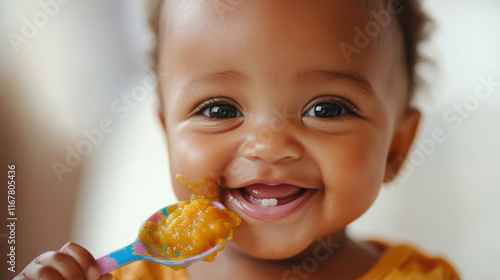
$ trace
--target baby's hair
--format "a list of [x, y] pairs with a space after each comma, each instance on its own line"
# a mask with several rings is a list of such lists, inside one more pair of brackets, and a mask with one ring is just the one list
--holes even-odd
[[422, 9], [420, 0], [401, 0], [401, 2], [403, 9], [401, 13], [397, 14], [397, 18], [401, 29], [402, 29], [404, 43], [406, 62], [408, 74], [409, 88], [408, 92], [409, 96], [408, 100], [410, 101], [418, 87], [423, 84], [422, 78], [417, 74], [417, 64], [424, 62], [428, 62], [428, 58], [424, 56], [420, 50], [420, 46], [429, 39], [430, 32], [433, 25], [433, 21], [428, 16]]
[[[422, 9], [420, 0], [380, 0], [386, 5], [393, 4], [401, 8], [401, 12], [397, 13], [396, 16], [403, 35], [408, 81], [408, 101], [412, 101], [411, 100], [418, 87], [422, 85], [423, 81], [417, 72], [417, 65], [422, 62], [427, 62], [426, 56], [425, 58], [419, 49], [421, 44], [427, 40], [429, 36], [432, 21]], [[158, 74], [158, 41], [160, 26], [160, 17], [163, 4], [166, 0], [146, 0], [149, 19], [149, 24], [154, 36], [155, 40], [151, 55], [153, 66]], [[366, 9], [374, 9], [375, 5], [369, 0], [355, 0], [355, 4], [359, 4]]]

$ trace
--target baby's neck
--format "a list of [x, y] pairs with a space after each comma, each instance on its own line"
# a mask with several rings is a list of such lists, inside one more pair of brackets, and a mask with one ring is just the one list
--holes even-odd
[[187, 269], [191, 280], [209, 279], [239, 279], [243, 280], [252, 279], [272, 280], [279, 279], [306, 279], [310, 280], [335, 279], [356, 279], [365, 274], [376, 262], [381, 253], [367, 244], [355, 241], [347, 237], [343, 231], [326, 237], [314, 243], [302, 253], [290, 259], [273, 261], [257, 259], [244, 254], [236, 248], [228, 244], [227, 248], [217, 256], [215, 263], [200, 262]]

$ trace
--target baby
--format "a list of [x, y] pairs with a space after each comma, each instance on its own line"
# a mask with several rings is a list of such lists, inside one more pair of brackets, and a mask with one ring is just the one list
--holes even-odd
[[[136, 262], [114, 272], [115, 279], [361, 279], [459, 279], [458, 275], [446, 261], [425, 256], [409, 246], [357, 241], [347, 237], [346, 228], [372, 205], [383, 183], [390, 181], [396, 176], [411, 145], [419, 123], [420, 113], [409, 105], [417, 82], [415, 66], [420, 58], [416, 48], [423, 38], [426, 19], [417, 0], [308, 0], [174, 0], [160, 2], [154, 9], [153, 26], [158, 38], [155, 59], [160, 86], [161, 105], [160, 118], [166, 133], [172, 174], [182, 174], [189, 181], [205, 178], [220, 185], [220, 199], [226, 207], [238, 214], [244, 222], [234, 231], [234, 238], [217, 257], [214, 263], [199, 262], [184, 270], [177, 271], [151, 262]], [[16, 279], [109, 279], [111, 275], [100, 276], [92, 254], [78, 245], [69, 243], [58, 252], [45, 253], [32, 262]], [[172, 181], [179, 200], [189, 200], [190, 193], [181, 183]]]

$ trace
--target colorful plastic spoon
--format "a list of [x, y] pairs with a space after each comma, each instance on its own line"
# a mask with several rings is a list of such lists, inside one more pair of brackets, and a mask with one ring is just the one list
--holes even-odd
[[[169, 266], [186, 266], [200, 260], [217, 251], [221, 245], [217, 245], [207, 250], [200, 254], [179, 260], [172, 260], [169, 258], [155, 253], [155, 248], [151, 248], [151, 250], [137, 238], [137, 240], [127, 246], [101, 257], [96, 259], [102, 276], [120, 267], [135, 261], [146, 260]], [[177, 204], [167, 206], [154, 213], [141, 227], [139, 231], [141, 231], [147, 221], [151, 221], [157, 224], [160, 220], [164, 219], [177, 208]], [[220, 203], [212, 200], [212, 205], [223, 211], [226, 208]], [[150, 247], [155, 246], [152, 243]]]

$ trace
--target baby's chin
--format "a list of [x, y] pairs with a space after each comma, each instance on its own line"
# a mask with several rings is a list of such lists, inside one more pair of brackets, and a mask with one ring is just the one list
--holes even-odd
[[304, 240], [300, 242], [291, 242], [282, 237], [274, 238], [264, 238], [264, 240], [256, 240], [248, 241], [243, 238], [238, 238], [235, 232], [235, 239], [226, 245], [226, 249], [235, 250], [245, 255], [256, 259], [265, 260], [277, 260], [275, 261], [293, 259], [302, 254], [313, 242], [308, 242]]
[[[275, 247], [271, 248], [258, 248], [255, 246], [245, 246], [241, 247], [237, 244], [233, 242], [234, 243], [226, 245], [228, 250], [230, 246], [232, 250], [238, 250], [242, 254], [248, 257], [260, 260], [273, 261], [284, 261], [288, 260], [293, 259], [300, 255], [301, 251], [296, 251], [297, 248], [290, 248], [292, 246], [288, 246], [288, 248], [279, 248]], [[291, 251], [290, 249], [295, 249]]]

